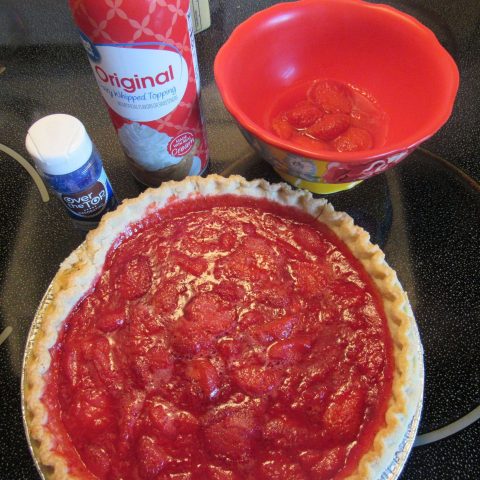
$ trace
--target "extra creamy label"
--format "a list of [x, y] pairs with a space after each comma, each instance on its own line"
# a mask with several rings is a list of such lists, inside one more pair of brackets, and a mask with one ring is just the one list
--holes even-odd
[[177, 107], [185, 94], [188, 82], [188, 66], [182, 55], [172, 46], [165, 44], [150, 44], [158, 48], [141, 48], [142, 44], [106, 45], [94, 45], [82, 36], [83, 42], [89, 56], [91, 66], [103, 97], [112, 110], [126, 119], [134, 121], [145, 122], [157, 120], [167, 115]]

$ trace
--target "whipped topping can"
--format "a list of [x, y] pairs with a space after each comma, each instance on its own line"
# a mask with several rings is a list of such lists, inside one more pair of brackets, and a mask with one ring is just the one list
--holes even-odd
[[157, 186], [164, 180], [179, 180], [188, 175], [198, 175], [204, 171], [208, 162], [206, 135], [199, 103], [200, 83], [189, 0], [69, 0], [70, 7], [93, 71], [94, 75], [127, 158], [132, 173], [140, 182], [150, 186]]

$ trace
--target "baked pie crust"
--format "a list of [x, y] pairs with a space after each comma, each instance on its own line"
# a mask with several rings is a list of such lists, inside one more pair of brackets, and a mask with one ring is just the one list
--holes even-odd
[[[29, 436], [38, 446], [36, 453], [38, 462], [48, 470], [47, 478], [55, 480], [74, 479], [80, 478], [70, 472], [65, 458], [55, 450], [56, 441], [48, 427], [48, 411], [41, 399], [46, 387], [45, 374], [49, 370], [51, 359], [49, 351], [55, 344], [63, 323], [73, 308], [88, 291], [101, 272], [108, 252], [117, 238], [134, 224], [172, 201], [183, 200], [195, 196], [202, 197], [228, 194], [266, 199], [283, 205], [295, 207], [315, 217], [337, 235], [362, 264], [380, 293], [393, 342], [394, 370], [392, 393], [385, 416], [385, 426], [377, 432], [370, 451], [362, 456], [354, 473], [348, 479], [365, 479], [392, 478], [381, 476], [391, 465], [410, 424], [420, 408], [423, 391], [423, 366], [417, 328], [408, 299], [399, 282], [395, 272], [386, 264], [384, 254], [379, 247], [371, 243], [367, 232], [353, 224], [352, 218], [345, 213], [337, 212], [325, 199], [314, 199], [310, 193], [300, 190], [293, 191], [287, 184], [271, 184], [263, 180], [248, 181], [239, 176], [224, 177], [212, 175], [206, 178], [190, 177], [180, 182], [165, 182], [160, 188], [147, 190], [137, 198], [125, 201], [117, 210], [106, 215], [97, 229], [89, 233], [86, 239], [62, 264], [51, 285], [51, 301], [46, 308], [31, 352], [26, 361], [24, 386], [25, 390], [26, 418]], [[399, 458], [400, 464], [406, 458]]]

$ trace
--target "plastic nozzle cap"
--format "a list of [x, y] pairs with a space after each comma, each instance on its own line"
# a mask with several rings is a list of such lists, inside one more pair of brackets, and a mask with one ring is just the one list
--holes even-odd
[[75, 117], [65, 114], [53, 114], [42, 118], [33, 124], [28, 131], [26, 139], [26, 148], [33, 159], [38, 169], [47, 174], [54, 175], [62, 175], [70, 173], [76, 170], [86, 163], [92, 154], [93, 146], [91, 140], [82, 123]]

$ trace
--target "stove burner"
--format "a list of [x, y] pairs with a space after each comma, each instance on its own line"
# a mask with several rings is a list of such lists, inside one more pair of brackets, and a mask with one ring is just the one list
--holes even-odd
[[13, 329], [11, 326], [7, 326], [2, 332], [0, 335], [0, 345], [4, 343], [13, 331]]
[[422, 446], [442, 440], [463, 430], [475, 422], [480, 418], [480, 405], [473, 410], [456, 421], [449, 424], [443, 427], [425, 434], [418, 435], [414, 443], [414, 447]]

